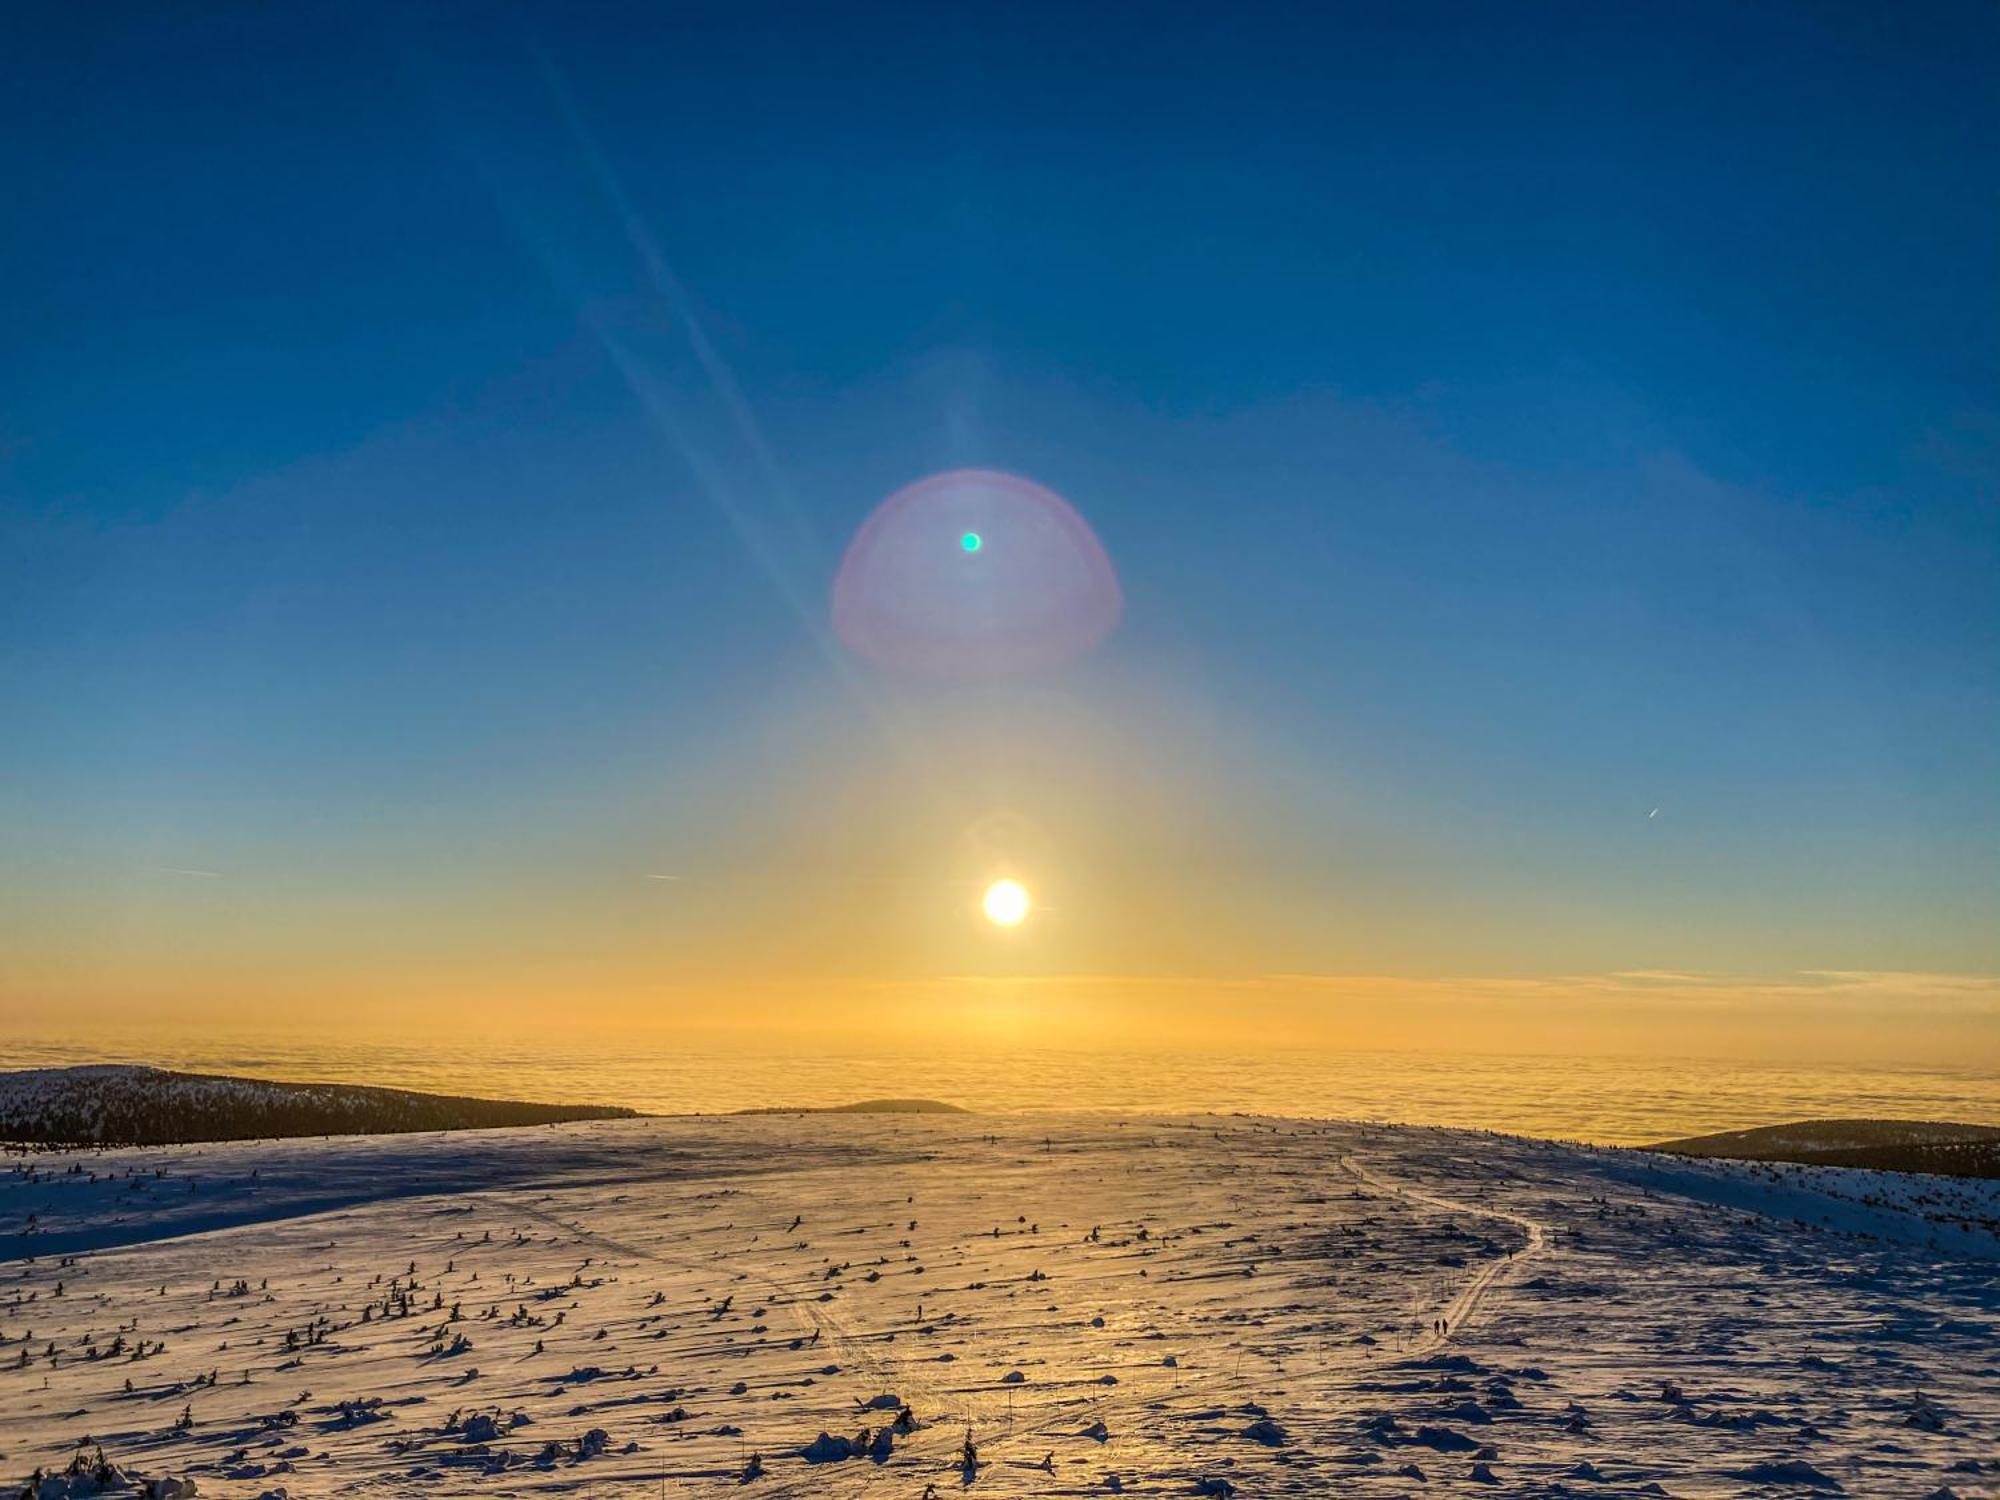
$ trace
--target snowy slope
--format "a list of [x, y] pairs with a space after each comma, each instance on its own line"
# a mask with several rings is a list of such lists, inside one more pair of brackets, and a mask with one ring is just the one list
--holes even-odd
[[[998, 1495], [1858, 1495], [2000, 1495], [2000, 1207], [1989, 1183], [1959, 1182], [1951, 1198], [1877, 1174], [1704, 1163], [1460, 1132], [1256, 1119], [815, 1115], [616, 1121], [460, 1135], [279, 1142], [20, 1158], [0, 1182], [1, 1480], [65, 1462], [85, 1437], [131, 1470], [197, 1479], [201, 1494], [921, 1496], [925, 1491]], [[210, 1210], [237, 1215], [234, 1227], [187, 1234]]]

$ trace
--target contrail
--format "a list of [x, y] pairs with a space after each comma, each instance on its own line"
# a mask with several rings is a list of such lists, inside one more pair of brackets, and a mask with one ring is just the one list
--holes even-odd
[[863, 706], [888, 749], [933, 802], [944, 805], [929, 756], [834, 639], [816, 593], [801, 586], [770, 538], [774, 531], [802, 538], [811, 531], [732, 371], [707, 334], [684, 285], [645, 226], [607, 158], [597, 144], [553, 60], [531, 33], [524, 43], [587, 170], [653, 288], [684, 333], [696, 361], [779, 510], [773, 526], [755, 518], [673, 408], [663, 390], [561, 266], [545, 236], [532, 225], [477, 148], [470, 148], [474, 164], [505, 218], [603, 350], [652, 424], [685, 462], [700, 491], [728, 525], [848, 693]]
[[[733, 372], [711, 342], [684, 285], [645, 226], [579, 110], [559, 70], [540, 44], [530, 37], [528, 45], [534, 63], [589, 176], [659, 298], [680, 327], [712, 392], [722, 404], [790, 531], [797, 537], [809, 531]], [[593, 309], [585, 308], [585, 320], [641, 404], [683, 456], [712, 503], [724, 516], [831, 665], [853, 680], [823, 620], [816, 601], [801, 589], [765, 534], [772, 528], [757, 524], [689, 434], [640, 365]]]
[[627, 240], [659, 294], [682, 325], [691, 348], [770, 487], [792, 522], [802, 530], [809, 529], [807, 518], [799, 511], [785, 478], [730, 367], [713, 346], [684, 286], [652, 237], [582, 117], [563, 78], [544, 50], [533, 47], [534, 60], [599, 191], [603, 194]]

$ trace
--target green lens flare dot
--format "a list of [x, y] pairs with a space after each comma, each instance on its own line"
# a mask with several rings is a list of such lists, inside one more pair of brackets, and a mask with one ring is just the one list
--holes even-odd
[[984, 543], [981, 537], [977, 532], [967, 532], [960, 538], [960, 544], [964, 552], [969, 554], [978, 552]]

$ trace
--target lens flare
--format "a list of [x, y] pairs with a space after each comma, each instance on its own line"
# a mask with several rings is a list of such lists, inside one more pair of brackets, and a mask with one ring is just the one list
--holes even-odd
[[1049, 669], [1089, 650], [1116, 626], [1123, 599], [1110, 560], [1089, 525], [1064, 499], [1032, 481], [996, 471], [958, 470], [931, 476], [892, 494], [867, 518], [848, 548], [832, 592], [833, 629], [849, 649], [885, 668], [925, 678], [977, 678]]

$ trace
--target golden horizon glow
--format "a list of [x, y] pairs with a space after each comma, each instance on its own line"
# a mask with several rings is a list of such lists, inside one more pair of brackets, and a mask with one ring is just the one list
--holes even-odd
[[1015, 928], [1023, 922], [1031, 909], [1031, 901], [1028, 891], [1021, 883], [1010, 878], [1002, 878], [990, 883], [984, 895], [982, 905], [986, 917], [995, 925], [1004, 928]]
[[[11, 1038], [37, 1032], [136, 1060], [211, 1036], [281, 1029], [325, 1035], [330, 1056], [353, 1038], [565, 1036], [583, 1028], [642, 1047], [697, 1037], [750, 1048], [849, 1047], [860, 1010], [884, 1019], [872, 1046], [931, 1045], [942, 1031], [965, 1045], [1214, 1050], [1405, 1050], [1841, 1059], [1926, 1066], [2000, 1066], [2000, 978], [1976, 943], [1946, 943], [1949, 910], [1871, 963], [1868, 942], [1833, 943], [1816, 929], [1809, 892], [1753, 860], [1769, 899], [1686, 879], [1691, 852], [1639, 869], [1605, 857], [1551, 866], [1550, 888], [1511, 878], [1439, 808], [1324, 775], [1175, 682], [1095, 683], [1087, 700], [1023, 688], [944, 692], [891, 706], [885, 730], [828, 684], [778, 695], [742, 730], [697, 743], [665, 768], [649, 753], [564, 785], [565, 796], [434, 810], [341, 808], [341, 822], [265, 829], [219, 817], [201, 836], [135, 835], [115, 818], [71, 846], [33, 822], [0, 852], [0, 1010]], [[983, 898], [1001, 877], [1027, 890], [1021, 924], [992, 923]], [[1628, 906], [1642, 892], [1659, 902], [1641, 921]]]

